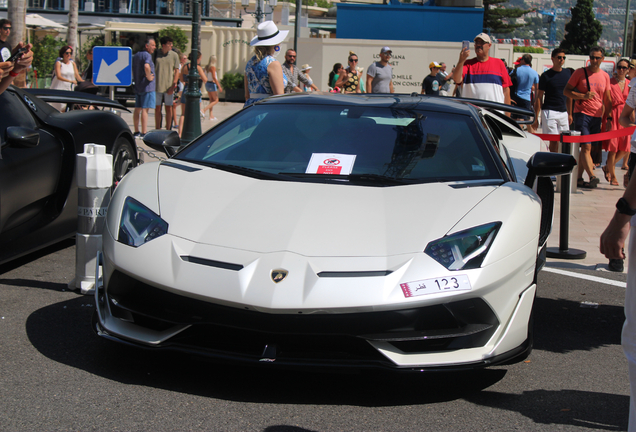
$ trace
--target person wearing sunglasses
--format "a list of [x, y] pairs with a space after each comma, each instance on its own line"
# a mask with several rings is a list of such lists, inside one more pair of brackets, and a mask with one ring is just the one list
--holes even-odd
[[343, 89], [343, 93], [360, 93], [364, 92], [364, 89], [362, 77], [361, 68], [358, 68], [359, 63], [359, 59], [356, 53], [350, 50], [348, 60], [348, 66], [344, 70], [344, 74], [340, 77], [340, 83], [336, 85]]
[[7, 19], [0, 19], [0, 61], [4, 62], [5, 61], [10, 58], [12, 52], [12, 48], [8, 41], [8, 38], [10, 35], [12, 27], [12, 22]]
[[312, 80], [305, 75], [296, 65], [297, 53], [292, 49], [288, 49], [285, 54], [285, 61], [282, 65], [282, 70], [289, 81], [284, 90], [285, 93], [302, 92], [301, 83], [304, 86], [310, 87], [313, 91], [319, 91], [319, 89], [314, 85]]
[[[61, 59], [60, 61], [56, 61], [54, 68], [54, 75], [51, 84], [51, 89], [72, 91], [74, 85], [84, 81], [81, 76], [75, 63], [72, 58], [73, 48], [67, 45], [61, 48], [59, 52]], [[66, 108], [66, 104], [56, 103], [52, 103], [50, 104], [60, 111], [64, 111]]]
[[[539, 117], [541, 118], [542, 134], [559, 134], [564, 131], [569, 131], [569, 125], [573, 122], [572, 111], [572, 100], [564, 95], [564, 90], [567, 83], [571, 77], [572, 73], [569, 69], [563, 67], [566, 59], [565, 51], [561, 48], [557, 48], [552, 51], [551, 59], [553, 66], [542, 74], [539, 80], [538, 90], [535, 100], [535, 110], [536, 114], [534, 128], [538, 130]], [[549, 147], [551, 152], [558, 152], [559, 141], [551, 141]]]
[[[604, 131], [618, 130], [623, 128], [619, 123], [619, 118], [624, 106], [630, 90], [629, 85], [630, 80], [626, 77], [631, 63], [626, 59], [622, 59], [617, 62], [615, 75], [610, 81], [612, 105], [612, 110], [604, 122], [602, 129]], [[615, 171], [615, 163], [630, 153], [630, 140], [628, 136], [622, 136], [603, 141], [603, 148], [607, 153], [607, 159], [606, 164], [603, 168], [606, 180], [613, 186], [619, 186]]]
[[[590, 50], [588, 66], [578, 69], [573, 73], [564, 90], [564, 94], [574, 100], [573, 114], [574, 130], [578, 131], [583, 135], [590, 135], [600, 133], [603, 119], [611, 119], [611, 110], [612, 106], [610, 80], [609, 75], [600, 68], [604, 58], [604, 49], [595, 45]], [[594, 165], [591, 154], [592, 142], [580, 144], [580, 150], [578, 168], [577, 187], [590, 188], [596, 188], [600, 181], [593, 173]], [[584, 171], [589, 177], [589, 181], [585, 182], [583, 178]], [[601, 146], [600, 142], [593, 145]]]

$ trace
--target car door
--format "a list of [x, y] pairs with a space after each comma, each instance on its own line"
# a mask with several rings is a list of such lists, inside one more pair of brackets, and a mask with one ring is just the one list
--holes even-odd
[[[40, 216], [55, 194], [62, 164], [63, 146], [59, 139], [41, 127], [31, 111], [37, 109], [26, 96], [22, 96], [12, 91], [6, 91], [0, 95], [0, 215], [0, 237], [9, 230], [24, 224], [28, 221]], [[21, 132], [39, 134], [38, 145], [19, 139], [9, 139], [8, 128], [19, 126], [23, 128]]]

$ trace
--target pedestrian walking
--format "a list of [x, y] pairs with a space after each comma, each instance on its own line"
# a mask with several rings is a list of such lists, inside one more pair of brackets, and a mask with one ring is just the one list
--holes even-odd
[[[572, 100], [564, 94], [564, 90], [567, 83], [571, 77], [572, 73], [569, 69], [563, 68], [566, 58], [565, 52], [562, 48], [557, 48], [552, 51], [551, 58], [553, 66], [542, 74], [539, 80], [537, 95], [535, 99], [535, 109], [536, 115], [533, 127], [537, 130], [540, 116], [543, 134], [559, 134], [564, 131], [569, 131], [569, 125], [573, 122], [572, 111]], [[549, 147], [551, 152], [558, 152], [559, 141], [550, 141]]]
[[[610, 92], [610, 80], [609, 75], [599, 68], [605, 56], [603, 48], [595, 46], [590, 49], [589, 58], [589, 66], [578, 69], [573, 73], [564, 90], [564, 94], [575, 101], [573, 111], [574, 129], [584, 135], [600, 134], [603, 119], [610, 115], [612, 103]], [[599, 183], [599, 179], [593, 173], [594, 166], [591, 155], [592, 142], [580, 144], [580, 150], [578, 168], [577, 187], [596, 188]], [[587, 173], [589, 181], [585, 182], [583, 178], [583, 172]], [[600, 142], [594, 144], [601, 146]]]
[[367, 69], [366, 82], [366, 93], [394, 93], [394, 89], [392, 79], [392, 68], [389, 62], [392, 57], [392, 50], [387, 46], [381, 48], [380, 55], [380, 61], [372, 63]]

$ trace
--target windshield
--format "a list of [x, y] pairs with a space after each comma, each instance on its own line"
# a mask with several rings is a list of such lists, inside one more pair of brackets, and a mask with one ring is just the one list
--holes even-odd
[[391, 179], [395, 182], [412, 183], [439, 181], [455, 181], [501, 179], [499, 172], [471, 117], [463, 115], [383, 107], [263, 104], [244, 111], [200, 138], [177, 154], [175, 158], [222, 168], [232, 168], [241, 173], [256, 172], [294, 179], [318, 177], [340, 180], [359, 178]]

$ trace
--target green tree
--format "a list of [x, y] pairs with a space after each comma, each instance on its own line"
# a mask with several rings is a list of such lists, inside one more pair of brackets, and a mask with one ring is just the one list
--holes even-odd
[[76, 63], [78, 63], [78, 68], [81, 72], [87, 66], [86, 55], [89, 49], [93, 48], [95, 46], [121, 46], [120, 40], [115, 40], [105, 45], [105, 38], [103, 34], [98, 36], [93, 36], [88, 38], [80, 48], [77, 55], [75, 58]]
[[576, 6], [571, 10], [572, 16], [571, 21], [565, 25], [566, 36], [559, 46], [570, 54], [576, 54], [587, 55], [591, 47], [596, 45], [602, 33], [603, 27], [601, 23], [596, 19], [592, 9], [593, 4], [593, 0], [577, 0]]
[[32, 65], [35, 70], [37, 70], [39, 78], [44, 78], [51, 75], [53, 73], [55, 62], [58, 57], [60, 49], [66, 44], [65, 41], [56, 39], [50, 35], [46, 35], [41, 39], [35, 39], [33, 42], [33, 46], [32, 50], [34, 54]]
[[506, 34], [511, 32], [518, 28], [523, 27], [525, 24], [511, 24], [510, 22], [532, 11], [533, 10], [525, 10], [517, 8], [502, 8], [497, 6], [503, 3], [507, 3], [508, 0], [483, 0], [484, 12], [483, 27], [485, 32], [495, 34]]
[[[159, 31], [159, 39], [164, 36], [170, 36], [173, 40], [173, 46], [183, 53], [185, 52], [188, 41], [186, 34], [182, 29], [176, 26], [171, 26], [164, 28]], [[157, 41], [157, 45], [159, 45], [159, 40]]]

